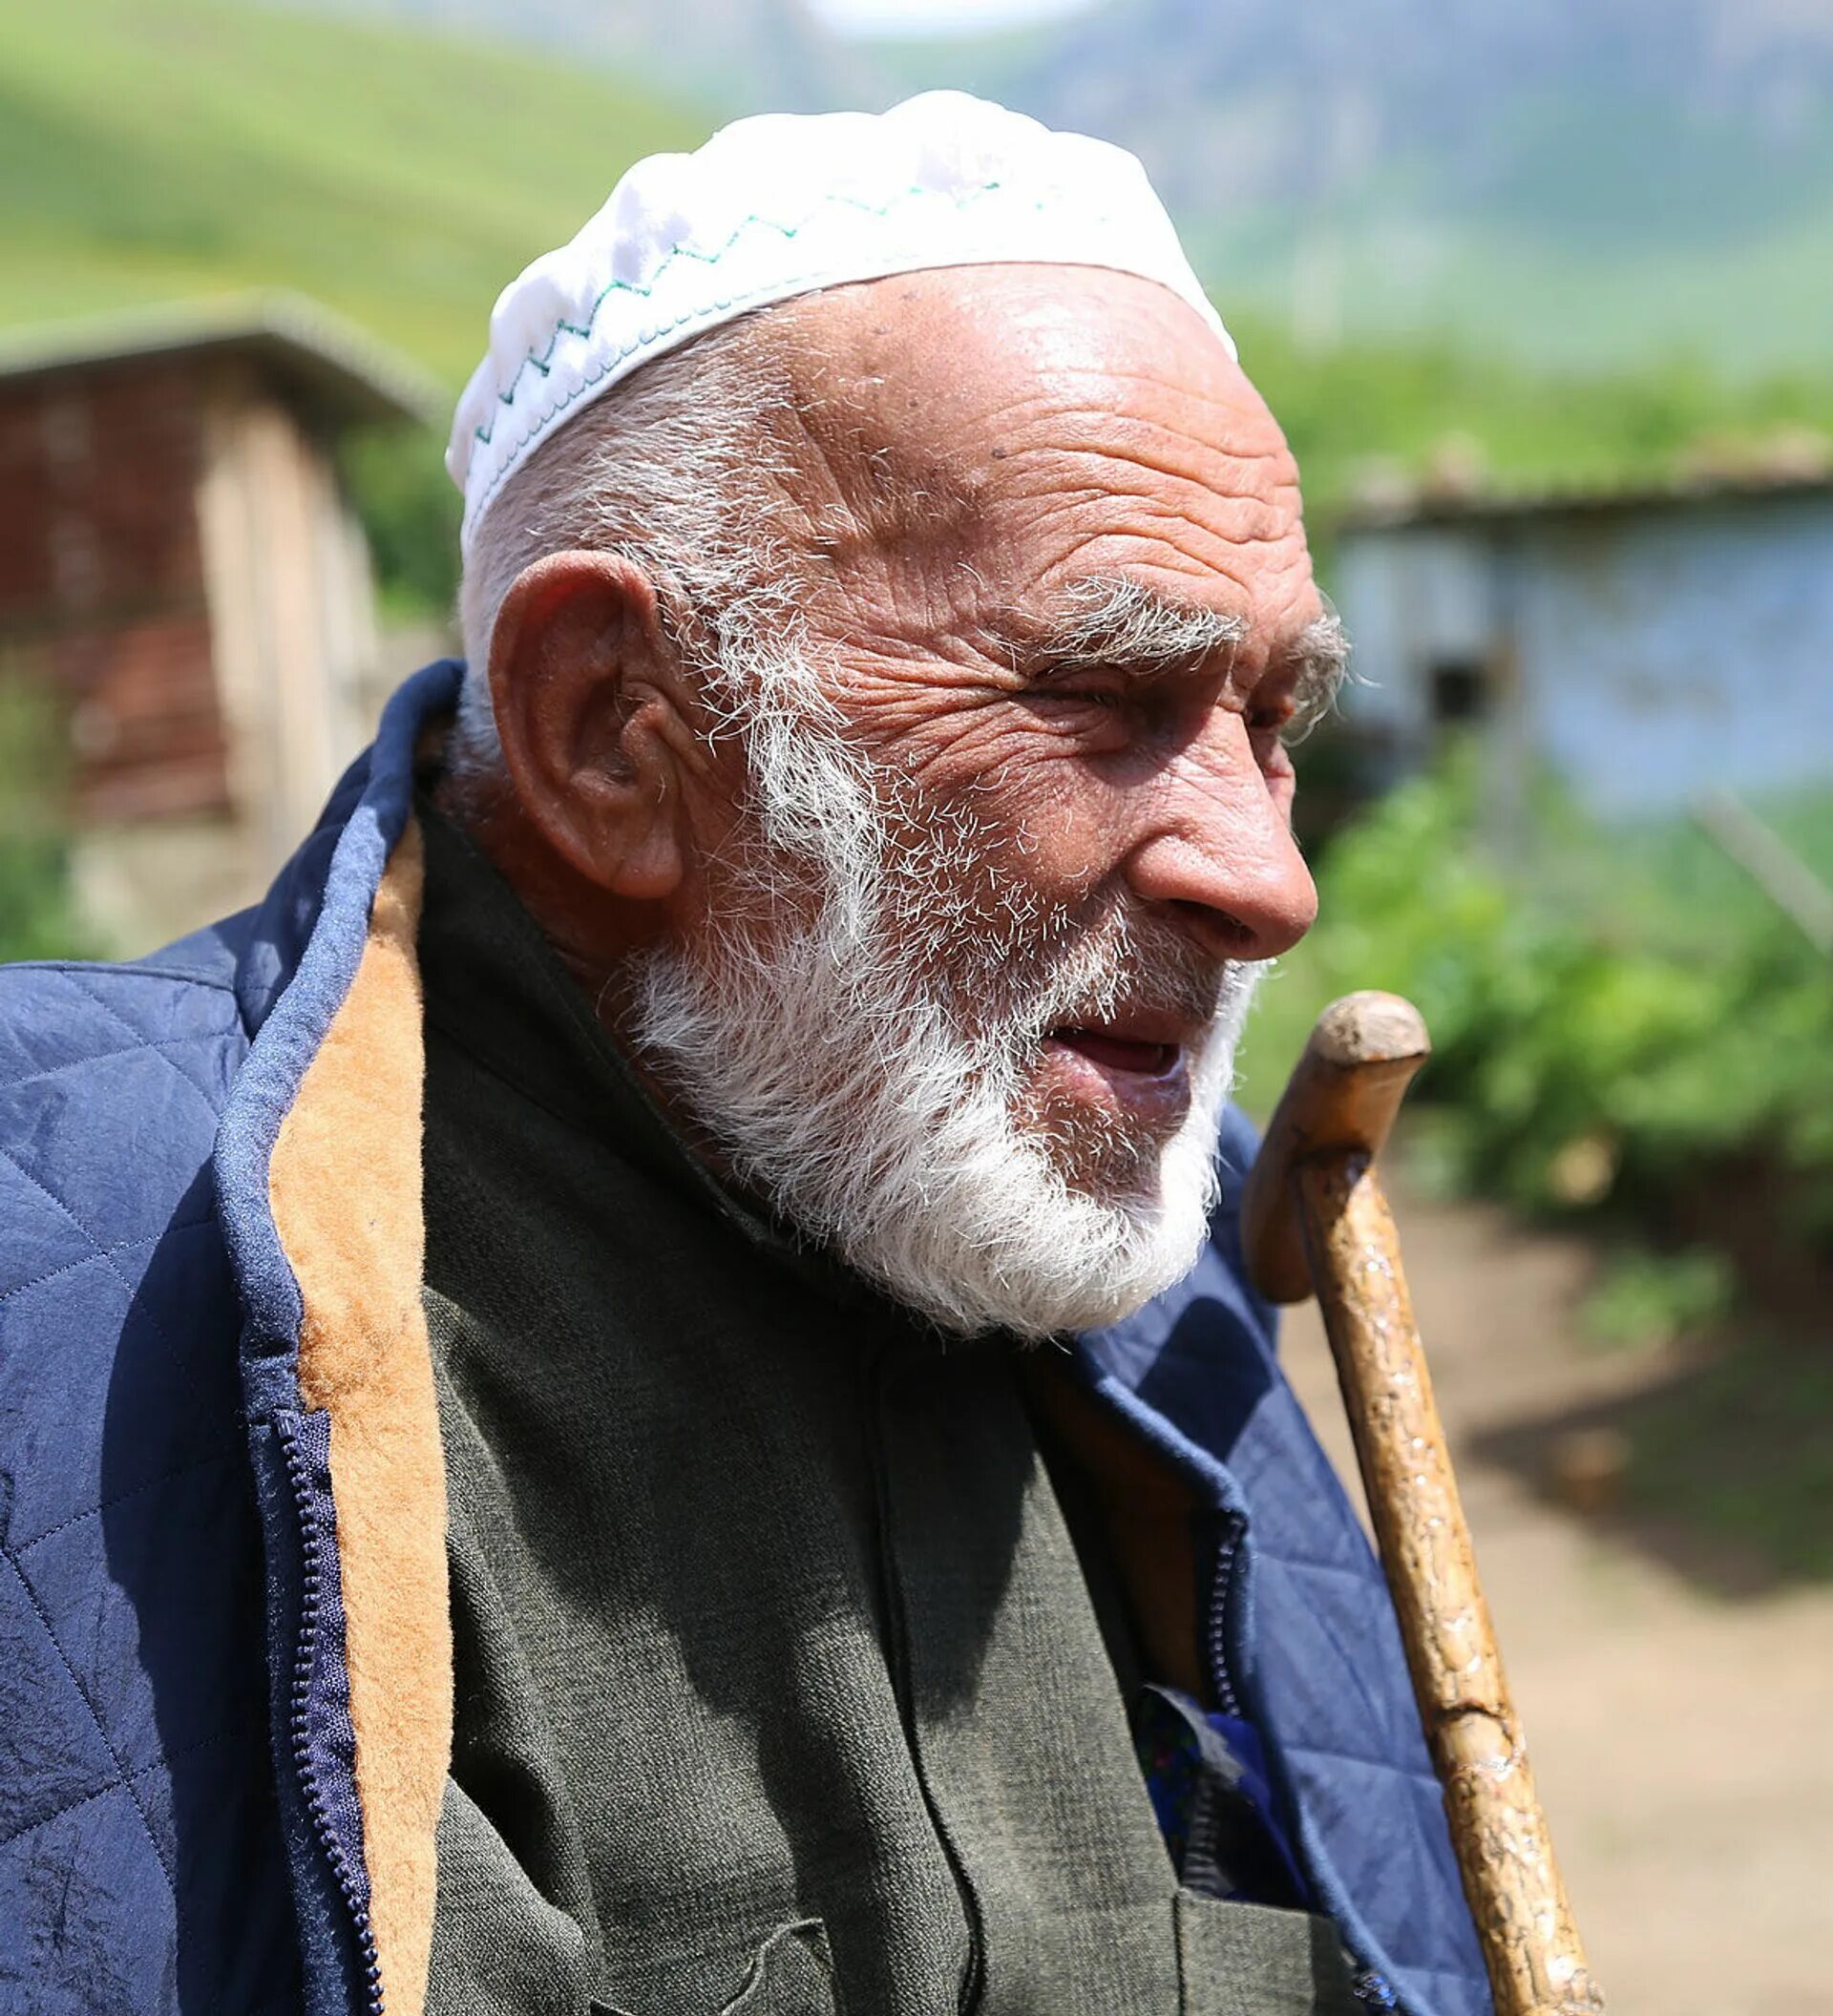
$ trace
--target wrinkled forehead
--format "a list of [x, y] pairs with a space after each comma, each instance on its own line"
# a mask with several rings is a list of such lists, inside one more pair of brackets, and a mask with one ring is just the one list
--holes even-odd
[[1081, 268], [1008, 266], [903, 275], [812, 295], [774, 317], [792, 497], [807, 514], [813, 549], [832, 566], [951, 558], [997, 575], [996, 588], [1014, 599], [1058, 590], [1077, 578], [1128, 576], [1164, 586], [1174, 576], [1211, 600], [1303, 600], [1309, 586], [1296, 469], [1276, 423], [1238, 364], [1189, 305], [1149, 280]]

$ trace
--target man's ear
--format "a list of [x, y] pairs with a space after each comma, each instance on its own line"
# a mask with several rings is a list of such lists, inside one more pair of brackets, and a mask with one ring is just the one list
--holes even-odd
[[488, 679], [508, 774], [523, 814], [555, 850], [590, 882], [627, 899], [661, 901], [674, 893], [685, 872], [682, 766], [694, 746], [685, 714], [687, 699], [680, 660], [663, 629], [654, 586], [641, 569], [617, 556], [580, 551], [548, 556], [519, 574], [501, 604], [493, 634]]

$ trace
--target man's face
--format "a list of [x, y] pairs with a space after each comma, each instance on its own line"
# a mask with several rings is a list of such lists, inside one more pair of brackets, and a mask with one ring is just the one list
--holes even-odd
[[[788, 330], [786, 396], [807, 430], [790, 481], [814, 575], [802, 652], [756, 655], [733, 683], [748, 712], [750, 814], [711, 856], [700, 930], [656, 968], [642, 1035], [732, 1158], [796, 1216], [916, 1304], [959, 1327], [1061, 1328], [1119, 1314], [1188, 1268], [1203, 1231], [1216, 1122], [1254, 963], [1286, 949], [1311, 922], [1314, 891], [1288, 831], [1293, 776], [1280, 733], [1337, 647], [1310, 577], [1292, 463], [1266, 410], [1190, 310], [1150, 284], [1071, 268], [996, 268], [911, 276], [811, 298]], [[948, 1285], [980, 1275], [980, 1302]]]
[[[1312, 922], [1316, 893], [1289, 833], [1294, 773], [1281, 733], [1337, 643], [1310, 573], [1295, 468], [1274, 419], [1236, 367], [1184, 304], [1149, 283], [1091, 269], [1004, 267], [915, 274], [812, 298], [802, 310], [811, 338], [795, 400], [809, 418], [810, 511], [821, 573], [813, 627], [832, 653], [833, 699], [864, 752], [927, 807], [973, 817], [988, 842], [988, 882], [1022, 886], [1067, 916], [1122, 918], [1176, 974], [1150, 998], [1119, 1000], [1097, 1026], [1057, 1029], [1041, 1044], [1024, 1096], [1034, 1123], [1087, 1143], [1119, 1132], [1165, 1140], [1188, 1105], [1188, 1064], [1209, 1018], [1199, 1004], [1222, 961], [1261, 961], [1288, 948]], [[997, 937], [999, 889], [988, 887], [978, 928]], [[959, 889], [962, 933], [976, 930], [975, 891]]]

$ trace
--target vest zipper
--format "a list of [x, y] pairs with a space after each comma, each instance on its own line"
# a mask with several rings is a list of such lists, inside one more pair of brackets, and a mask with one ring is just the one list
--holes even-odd
[[321, 1533], [305, 1454], [299, 1448], [293, 1425], [283, 1419], [276, 1422], [277, 1436], [292, 1491], [303, 1546], [301, 1608], [290, 1691], [288, 1741], [314, 1831], [348, 1911], [361, 1968], [364, 2016], [384, 2016], [384, 1996], [372, 1922], [364, 1889], [338, 1838], [311, 1749], [309, 1718], [310, 1693], [322, 1602], [317, 1554]]
[[1208, 1650], [1210, 1681], [1218, 1711], [1239, 1718], [1243, 1712], [1231, 1670], [1228, 1645], [1229, 1611], [1233, 1589], [1239, 1548], [1247, 1522], [1239, 1514], [1224, 1514], [1224, 1522], [1216, 1546], [1208, 1624]]
[[[1239, 1553], [1247, 1523], [1244, 1516], [1227, 1512], [1217, 1543], [1208, 1623], [1209, 1675], [1217, 1709], [1224, 1713], [1247, 1719], [1231, 1670], [1228, 1643], [1231, 1606], [1238, 1569]], [[1368, 1966], [1344, 1943], [1344, 1950], [1352, 1975], [1351, 1989], [1357, 2000], [1375, 2012], [1399, 2012], [1401, 2006], [1389, 1982], [1378, 1971]]]

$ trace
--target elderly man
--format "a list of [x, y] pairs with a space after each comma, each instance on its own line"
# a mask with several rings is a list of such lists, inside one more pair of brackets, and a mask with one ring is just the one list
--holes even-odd
[[1379, 1575], [1271, 1355], [1269, 1316], [1242, 1283], [1233, 1209], [1250, 1142], [1226, 1095], [1254, 976], [1310, 924], [1313, 889], [1290, 836], [1290, 729], [1328, 696], [1342, 646], [1310, 575], [1293, 464], [1131, 158], [963, 97], [933, 95], [882, 116], [743, 121], [692, 157], [642, 163], [579, 236], [507, 290], [456, 426], [469, 662], [418, 675], [263, 905], [133, 967], [19, 970], [0, 992], [6, 1551], [0, 2004], [11, 2010], [847, 2016], [1239, 2016], [1375, 2007], [1469, 2016], [1488, 2006]]

